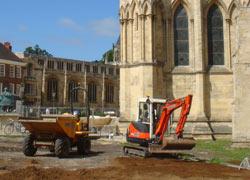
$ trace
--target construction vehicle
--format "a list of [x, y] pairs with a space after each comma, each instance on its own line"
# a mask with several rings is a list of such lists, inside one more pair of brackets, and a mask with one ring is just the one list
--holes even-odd
[[[23, 144], [23, 151], [24, 155], [29, 156], [34, 156], [36, 152], [39, 147], [46, 147], [52, 152], [54, 152], [57, 157], [62, 158], [68, 156], [71, 148], [76, 146], [77, 150], [80, 155], [84, 155], [90, 152], [91, 146], [91, 140], [97, 139], [100, 137], [95, 134], [89, 131], [89, 116], [90, 108], [89, 110], [88, 99], [87, 102], [87, 119], [80, 119], [79, 114], [74, 114], [73, 104], [71, 102], [71, 114], [67, 114], [50, 116], [42, 118], [32, 118], [28, 117], [24, 118], [20, 118], [19, 122], [30, 132], [25, 138]], [[82, 90], [86, 91], [85, 89], [79, 87], [72, 89], [72, 92], [76, 90]]]
[[88, 124], [83, 122], [79, 120], [76, 116], [70, 114], [68, 115], [59, 115], [55, 118], [45, 118], [41, 120], [23, 119], [19, 121], [25, 128], [29, 133], [25, 138], [23, 144], [23, 153], [27, 156], [34, 156], [36, 152], [38, 147], [47, 147], [51, 152], [55, 152], [55, 155], [60, 158], [67, 157], [71, 148], [77, 145], [77, 150], [79, 154], [84, 155], [90, 152], [91, 144], [91, 140], [99, 138], [98, 136], [90, 135], [90, 133], [87, 129]]
[[[181, 153], [191, 149], [195, 146], [195, 142], [194, 138], [183, 138], [183, 130], [191, 107], [192, 101], [192, 94], [185, 97], [173, 100], [151, 99], [148, 97], [147, 99], [143, 99], [139, 101], [139, 108], [138, 117], [137, 121], [131, 123], [128, 128], [126, 137], [128, 142], [124, 145], [123, 150], [125, 154], [131, 154], [145, 157], [152, 154], [167, 153]], [[174, 135], [170, 133], [173, 124], [172, 115], [174, 111], [179, 108], [181, 108], [181, 112]]]

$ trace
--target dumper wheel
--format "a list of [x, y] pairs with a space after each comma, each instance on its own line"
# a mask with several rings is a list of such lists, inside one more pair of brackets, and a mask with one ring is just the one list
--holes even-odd
[[23, 153], [27, 156], [34, 156], [35, 152], [36, 154], [37, 149], [34, 145], [35, 136], [31, 134], [30, 134], [26, 136], [23, 143]]
[[89, 140], [85, 140], [85, 154], [89, 154], [91, 150], [91, 141]]
[[64, 158], [68, 156], [69, 155], [70, 145], [70, 140], [66, 137], [58, 137], [55, 142], [55, 155], [60, 158]]
[[91, 141], [89, 140], [87, 140], [83, 138], [79, 138], [78, 142], [77, 143], [77, 148], [78, 154], [83, 155], [90, 153], [91, 147]]

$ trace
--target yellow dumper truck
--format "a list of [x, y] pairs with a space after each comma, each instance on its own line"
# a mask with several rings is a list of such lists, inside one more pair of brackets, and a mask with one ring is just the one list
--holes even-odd
[[32, 156], [36, 154], [37, 148], [46, 146], [51, 152], [55, 152], [55, 155], [60, 158], [68, 156], [71, 148], [76, 146], [78, 153], [82, 155], [86, 154], [90, 151], [91, 147], [91, 140], [99, 138], [97, 136], [88, 131], [88, 123], [79, 119], [78, 117], [70, 114], [65, 115], [57, 115], [57, 117], [49, 118], [44, 118], [40, 120], [25, 119], [21, 119], [20, 122], [30, 133], [25, 137], [23, 144], [23, 153], [27, 156]]

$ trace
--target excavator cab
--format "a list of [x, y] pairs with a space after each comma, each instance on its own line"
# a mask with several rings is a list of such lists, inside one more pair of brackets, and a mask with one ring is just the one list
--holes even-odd
[[[139, 102], [139, 106], [138, 117], [137, 121], [141, 123], [142, 124], [147, 125], [148, 128], [148, 132], [151, 134], [151, 138], [153, 138], [153, 135], [156, 129], [156, 127], [160, 119], [161, 114], [162, 110], [163, 107], [166, 102], [166, 100], [164, 99], [152, 99], [148, 97], [146, 99], [144, 98], [140, 99]], [[152, 131], [150, 132], [150, 128]]]
[[[145, 103], [144, 99], [141, 99], [139, 102], [139, 108], [138, 117], [138, 121], [150, 124], [150, 109], [152, 109], [152, 112], [154, 123], [158, 123], [157, 122], [159, 119], [161, 114], [161, 110], [164, 105], [164, 103], [167, 101], [163, 99], [147, 99]], [[152, 102], [151, 104], [147, 102]]]
[[[161, 110], [164, 105], [166, 101], [167, 100], [161, 99], [152, 99], [148, 97], [149, 98], [141, 98], [139, 101], [138, 106], [139, 104], [138, 111], [137, 120], [131, 123], [127, 133], [127, 140], [128, 142], [137, 143], [141, 145], [146, 146], [154, 136], [153, 134], [154, 134], [157, 125], [161, 115]], [[133, 136], [131, 139], [131, 135]]]
[[[192, 100], [192, 95], [188, 95], [188, 96], [181, 98], [173, 100], [156, 99], [146, 98], [140, 99], [139, 104], [138, 118], [135, 122], [131, 122], [128, 128], [127, 133], [127, 142], [134, 144], [131, 146], [124, 146], [124, 152], [128, 151], [129, 149], [133, 149], [133, 152], [136, 149], [143, 150], [143, 152], [148, 152], [152, 153], [156, 152], [161, 153], [175, 153], [179, 151], [186, 150], [191, 150], [195, 145], [195, 140], [192, 138], [183, 138], [184, 126], [191, 108]], [[171, 130], [173, 122], [173, 113], [177, 108], [181, 108], [180, 116], [175, 129], [175, 133], [171, 135]], [[133, 146], [136, 144], [140, 146], [137, 147]]]

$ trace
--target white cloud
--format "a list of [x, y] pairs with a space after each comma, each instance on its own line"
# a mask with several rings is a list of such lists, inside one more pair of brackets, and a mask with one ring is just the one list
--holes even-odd
[[58, 23], [60, 26], [65, 28], [72, 29], [72, 30], [79, 31], [83, 30], [83, 27], [76, 22], [70, 18], [63, 18], [59, 20]]
[[106, 18], [104, 19], [93, 21], [90, 23], [90, 28], [98, 35], [108, 37], [114, 37], [118, 36], [119, 31], [119, 27], [118, 20], [117, 20], [113, 18]]

